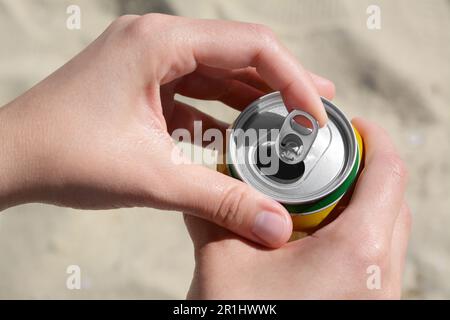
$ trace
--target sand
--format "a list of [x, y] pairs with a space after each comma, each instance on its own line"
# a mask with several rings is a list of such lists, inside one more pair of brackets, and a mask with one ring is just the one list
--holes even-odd
[[[450, 1], [375, 1], [381, 8], [381, 30], [368, 30], [366, 26], [366, 8], [374, 1], [298, 1], [294, 0], [210, 1], [64, 1], [0, 0], [0, 105], [5, 104], [60, 66], [95, 38], [116, 17], [125, 13], [163, 12], [202, 18], [219, 18], [263, 23], [270, 26], [308, 69], [332, 79], [337, 87], [336, 103], [351, 117], [362, 116], [380, 123], [392, 135], [410, 171], [410, 181], [407, 198], [412, 207], [414, 223], [407, 260], [403, 291], [405, 298], [450, 298], [450, 199], [448, 194], [450, 189], [449, 149], [450, 125], [449, 103], [450, 99]], [[192, 246], [179, 213], [145, 209], [125, 209], [103, 212], [89, 212], [36, 204], [31, 204], [8, 209], [0, 214], [0, 298], [184, 298], [189, 285], [194, 263]], [[69, 4], [78, 4], [82, 11], [82, 28], [78, 32], [65, 29], [66, 9]], [[72, 264], [80, 265], [82, 272], [82, 290], [66, 289], [66, 267]], [[231, 122], [237, 113], [215, 103], [195, 102], [199, 108]]]

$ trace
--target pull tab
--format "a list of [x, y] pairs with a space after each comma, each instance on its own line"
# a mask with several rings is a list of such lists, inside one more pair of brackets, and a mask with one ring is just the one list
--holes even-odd
[[[304, 160], [316, 138], [319, 128], [318, 123], [312, 116], [305, 112], [298, 110], [292, 110], [285, 119], [281, 128], [275, 144], [277, 154], [285, 163], [292, 164], [298, 163]], [[305, 118], [311, 122], [312, 128], [305, 127], [297, 123], [294, 118], [298, 116]]]

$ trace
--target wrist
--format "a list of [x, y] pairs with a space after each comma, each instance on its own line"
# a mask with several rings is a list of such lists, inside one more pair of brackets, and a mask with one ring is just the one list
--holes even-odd
[[0, 211], [13, 206], [39, 200], [37, 189], [40, 179], [38, 173], [37, 166], [35, 162], [34, 151], [40, 149], [36, 142], [35, 136], [31, 131], [30, 125], [25, 118], [25, 113], [20, 112], [21, 107], [16, 105], [15, 101], [0, 109], [0, 207]]

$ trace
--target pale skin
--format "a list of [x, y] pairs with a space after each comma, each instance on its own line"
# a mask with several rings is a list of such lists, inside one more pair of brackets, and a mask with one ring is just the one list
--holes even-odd
[[[188, 298], [207, 299], [397, 299], [401, 297], [402, 276], [411, 223], [410, 211], [404, 200], [404, 192], [406, 180], [406, 172], [387, 134], [377, 126], [361, 119], [357, 119], [353, 122], [364, 138], [366, 149], [365, 167], [357, 183], [350, 205], [331, 223], [307, 237], [291, 242], [276, 250], [268, 250], [244, 239], [222, 228], [195, 217], [185, 216], [185, 221], [194, 243], [196, 263], [196, 267]], [[375, 266], [379, 272], [382, 286], [375, 290], [367, 281], [372, 272], [369, 266]]]
[[[301, 108], [315, 117], [321, 126], [326, 124], [327, 118], [319, 96], [334, 98], [334, 85], [330, 81], [305, 70], [266, 26], [245, 23], [213, 20], [200, 20], [154, 14], [143, 16], [124, 16], [114, 21], [101, 36], [65, 65], [31, 89], [0, 109], [0, 210], [24, 203], [39, 202], [84, 209], [102, 209], [139, 206], [182, 211], [188, 216], [187, 224], [195, 245], [197, 266], [189, 296], [205, 298], [224, 297], [281, 297], [289, 292], [292, 299], [310, 296], [342, 298], [368, 294], [357, 274], [344, 279], [342, 268], [353, 260], [360, 261], [366, 255], [381, 263], [381, 257], [389, 256], [388, 277], [384, 279], [386, 297], [398, 297], [408, 232], [408, 211], [403, 203], [405, 178], [404, 167], [388, 137], [373, 125], [361, 121], [357, 124], [368, 143], [368, 157], [365, 172], [350, 206], [338, 220], [311, 237], [285, 245], [292, 231], [292, 222], [284, 207], [239, 181], [196, 164], [178, 164], [172, 161], [174, 144], [169, 134], [178, 127], [192, 130], [194, 120], [203, 120], [203, 129], [214, 128], [225, 129], [226, 124], [174, 99], [176, 93], [197, 99], [218, 100], [233, 108], [241, 110], [252, 101], [270, 91], [280, 90], [288, 109]], [[235, 259], [235, 267], [224, 270], [221, 258], [242, 255], [245, 259]], [[331, 262], [340, 267], [334, 274], [317, 267]], [[329, 277], [328, 283], [313, 282], [312, 269], [316, 270], [316, 276]], [[381, 135], [389, 148], [381, 148], [372, 136]], [[385, 172], [386, 182], [375, 173], [376, 169]], [[368, 228], [367, 237], [361, 237], [361, 225]], [[293, 282], [298, 284], [295, 291], [286, 290]], [[248, 272], [238, 274], [241, 269], [253, 270], [250, 278]], [[355, 260], [345, 254], [357, 252]]]

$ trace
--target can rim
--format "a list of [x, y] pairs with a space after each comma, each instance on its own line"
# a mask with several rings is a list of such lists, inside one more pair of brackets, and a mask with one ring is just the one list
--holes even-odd
[[[317, 197], [311, 197], [300, 201], [293, 199], [281, 198], [271, 195], [267, 195], [277, 201], [285, 205], [302, 206], [309, 207], [322, 200], [329, 197], [332, 194], [344, 184], [354, 170], [356, 164], [359, 168], [358, 157], [358, 142], [353, 127], [343, 112], [336, 106], [325, 98], [321, 97], [323, 103], [328, 114], [333, 113], [341, 120], [344, 122], [343, 129], [349, 129], [347, 133], [350, 139], [349, 143], [354, 146], [353, 152], [349, 152], [348, 163], [352, 164], [347, 166], [346, 170], [339, 179], [340, 183], [336, 183], [332, 188], [326, 190], [326, 193]], [[227, 165], [229, 171], [234, 177], [251, 185], [253, 185], [240, 173], [238, 166], [233, 165], [236, 161], [235, 156], [236, 151], [233, 143], [233, 139], [230, 138], [228, 144], [228, 152], [226, 153]], [[273, 92], [259, 98], [250, 104], [246, 109], [247, 111], [241, 112], [234, 122], [232, 127], [235, 128], [237, 123], [245, 122], [247, 117], [249, 117], [249, 110], [255, 109], [259, 107], [260, 102], [276, 97], [281, 97], [280, 92]], [[253, 186], [254, 187], [259, 190], [257, 187]]]

